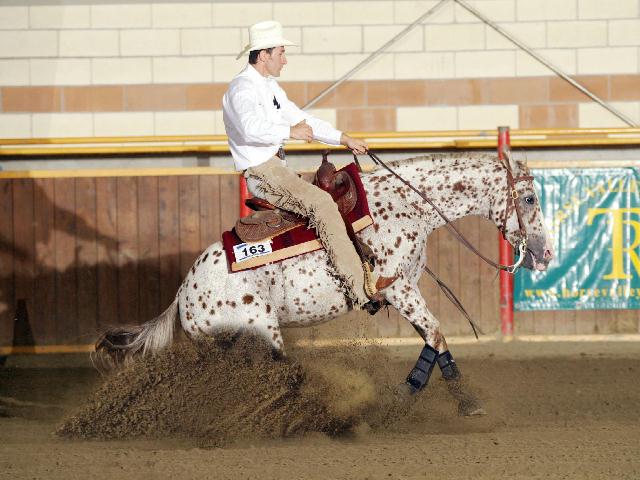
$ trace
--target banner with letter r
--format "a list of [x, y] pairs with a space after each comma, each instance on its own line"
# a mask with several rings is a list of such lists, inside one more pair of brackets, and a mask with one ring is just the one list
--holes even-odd
[[545, 221], [554, 243], [555, 256], [546, 272], [520, 270], [515, 276], [514, 293], [514, 309], [519, 311], [544, 310], [615, 309], [640, 309], [640, 174], [635, 168], [619, 168], [565, 169], [543, 169], [533, 171]]

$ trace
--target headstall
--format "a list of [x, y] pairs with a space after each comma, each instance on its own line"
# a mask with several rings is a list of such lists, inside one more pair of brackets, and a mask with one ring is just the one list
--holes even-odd
[[[517, 201], [519, 194], [516, 188], [516, 183], [523, 181], [533, 181], [533, 175], [521, 176], [514, 178], [508, 163], [502, 163], [506, 168], [507, 173], [508, 195], [505, 213], [500, 230], [503, 236], [505, 236], [506, 230], [506, 224], [512, 211], [515, 210], [519, 226], [520, 237], [519, 242], [517, 247], [519, 256], [518, 260], [512, 265], [503, 265], [495, 262], [487, 257], [477, 250], [451, 222], [438, 206], [422, 192], [419, 190], [393, 170], [385, 163], [374, 152], [368, 151], [369, 156], [375, 164], [383, 167], [408, 187], [416, 193], [437, 212], [445, 222], [445, 226], [457, 240], [492, 267], [514, 274], [523, 263], [527, 250], [527, 235], [522, 218], [521, 210]], [[355, 155], [354, 156], [357, 164], [357, 159]]]

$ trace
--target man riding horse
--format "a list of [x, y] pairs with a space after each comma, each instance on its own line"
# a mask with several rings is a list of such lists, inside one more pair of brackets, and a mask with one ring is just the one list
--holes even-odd
[[354, 308], [374, 311], [383, 299], [378, 291], [392, 284], [394, 278], [378, 276], [375, 281], [367, 265], [363, 262], [348, 234], [337, 206], [329, 194], [301, 178], [286, 165], [282, 143], [289, 138], [309, 142], [315, 140], [332, 145], [343, 145], [356, 154], [364, 154], [368, 148], [367, 144], [333, 128], [329, 123], [314, 117], [299, 109], [286, 95], [275, 79], [286, 64], [285, 46], [296, 45], [283, 37], [281, 24], [273, 20], [255, 24], [249, 28], [250, 43], [237, 58], [250, 51], [248, 64], [231, 82], [223, 98], [223, 117], [231, 153], [237, 170], [243, 171], [249, 192], [255, 196], [267, 200], [273, 205], [309, 218], [330, 258], [337, 277]]
[[[420, 292], [418, 282], [427, 265], [426, 244], [428, 236], [439, 227], [448, 224], [466, 246], [473, 248], [449, 223], [472, 214], [490, 220], [520, 253], [520, 260], [513, 266], [499, 265], [472, 249], [493, 267], [514, 273], [517, 266], [544, 271], [554, 255], [529, 168], [507, 155], [505, 161], [491, 154], [434, 154], [386, 164], [369, 151], [372, 158], [384, 167], [362, 176], [363, 190], [376, 199], [369, 209], [377, 228], [362, 230], [358, 236], [368, 247], [385, 277], [378, 278], [378, 291], [367, 295], [363, 264], [346, 231], [341, 214], [328, 193], [302, 180], [283, 163], [283, 155], [276, 155], [284, 139], [318, 140], [332, 144], [341, 143], [357, 154], [368, 150], [366, 144], [297, 109], [271, 77], [278, 76], [286, 61], [283, 48], [291, 43], [283, 38], [278, 22], [264, 22], [251, 27], [250, 63], [232, 82], [224, 98], [224, 119], [236, 168], [245, 172], [250, 191], [275, 205], [307, 217], [316, 228], [327, 251], [315, 250], [305, 255], [253, 269], [230, 272], [221, 241], [210, 245], [195, 261], [166, 311], [141, 325], [121, 327], [106, 331], [96, 343], [96, 353], [103, 354], [108, 363], [118, 364], [136, 356], [155, 353], [173, 344], [175, 320], [179, 318], [184, 331], [192, 338], [215, 335], [222, 331], [251, 331], [269, 343], [276, 353], [285, 353], [281, 328], [314, 326], [358, 308], [366, 308], [370, 300], [379, 305], [378, 295], [399, 311], [423, 339], [425, 344], [413, 369], [398, 390], [400, 394], [417, 393], [425, 388], [436, 364], [464, 416], [483, 413], [481, 403], [468, 391], [443, 335], [440, 324]], [[400, 187], [388, 188], [387, 180], [393, 176]]]

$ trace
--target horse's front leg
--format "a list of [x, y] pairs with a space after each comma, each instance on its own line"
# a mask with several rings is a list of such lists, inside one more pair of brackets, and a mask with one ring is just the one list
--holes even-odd
[[405, 384], [408, 391], [414, 394], [424, 389], [427, 385], [435, 365], [438, 365], [450, 393], [458, 402], [458, 410], [461, 415], [479, 415], [484, 413], [481, 403], [476, 396], [471, 393], [463, 380], [461, 373], [448, 348], [445, 338], [441, 333], [439, 321], [430, 311], [417, 286], [406, 283], [393, 286], [387, 294], [388, 300], [396, 307], [403, 317], [409, 321], [425, 342], [424, 346], [415, 365], [407, 377]]

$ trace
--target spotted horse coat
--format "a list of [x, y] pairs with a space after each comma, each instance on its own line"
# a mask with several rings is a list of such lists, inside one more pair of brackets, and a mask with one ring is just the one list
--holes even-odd
[[[212, 336], [219, 330], [249, 330], [265, 338], [277, 351], [284, 352], [281, 328], [314, 326], [347, 313], [351, 307], [339, 286], [325, 252], [321, 250], [253, 270], [229, 273], [222, 245], [218, 242], [211, 245], [197, 258], [178, 291], [174, 302], [163, 314], [140, 327], [133, 341], [127, 343], [127, 349], [147, 353], [163, 348], [172, 342], [174, 320], [178, 315], [184, 330], [191, 338], [201, 335]], [[448, 351], [437, 319], [430, 311], [417, 285], [426, 264], [426, 240], [431, 232], [444, 224], [443, 219], [417, 195], [382, 168], [361, 176], [367, 193], [374, 225], [357, 234], [372, 248], [376, 258], [376, 273], [386, 276], [398, 276], [397, 280], [383, 291], [385, 298], [416, 330], [436, 357]], [[487, 219], [501, 227], [509, 195], [505, 165], [498, 161], [496, 155], [479, 154], [441, 154], [418, 157], [389, 164], [393, 169], [432, 199], [451, 221], [474, 214]], [[528, 238], [528, 248], [524, 263], [525, 268], [544, 270], [552, 255], [550, 244], [532, 182], [528, 180], [517, 184], [521, 209]], [[517, 218], [513, 210], [506, 223], [506, 238], [514, 246], [520, 235]], [[514, 176], [529, 174], [524, 166], [515, 163], [512, 167]]]

